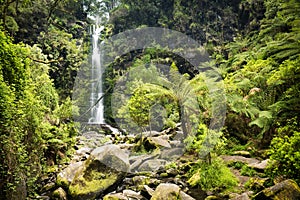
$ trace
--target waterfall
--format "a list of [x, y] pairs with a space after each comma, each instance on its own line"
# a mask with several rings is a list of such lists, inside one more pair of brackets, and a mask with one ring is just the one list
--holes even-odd
[[102, 81], [102, 73], [103, 73], [101, 65], [101, 51], [98, 44], [99, 38], [101, 36], [101, 32], [104, 28], [104, 26], [101, 26], [97, 23], [91, 27], [92, 39], [92, 52], [91, 73], [91, 78], [92, 82], [91, 85], [90, 106], [92, 107], [91, 112], [91, 116], [89, 119], [89, 123], [98, 124], [104, 124], [104, 112], [103, 97], [99, 102], [99, 99], [103, 96]]

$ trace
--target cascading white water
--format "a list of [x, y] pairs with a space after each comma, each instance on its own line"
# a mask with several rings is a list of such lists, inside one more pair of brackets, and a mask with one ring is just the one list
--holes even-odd
[[89, 119], [89, 123], [98, 124], [104, 124], [104, 112], [103, 97], [100, 101], [99, 99], [103, 96], [102, 81], [102, 73], [103, 73], [101, 65], [101, 52], [98, 43], [101, 32], [104, 28], [104, 26], [100, 26], [96, 24], [96, 25], [92, 26], [91, 28], [93, 49], [92, 53], [92, 57], [91, 76], [92, 80], [91, 89], [90, 104], [92, 108], [91, 111], [91, 116]]

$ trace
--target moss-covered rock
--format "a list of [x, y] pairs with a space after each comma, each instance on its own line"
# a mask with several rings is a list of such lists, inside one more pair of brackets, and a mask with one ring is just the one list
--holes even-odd
[[289, 179], [279, 183], [269, 188], [267, 188], [260, 192], [252, 198], [255, 200], [299, 200], [300, 198], [300, 189], [296, 182], [292, 180]]
[[57, 200], [67, 200], [67, 194], [64, 190], [64, 189], [60, 187], [61, 188], [56, 189], [52, 194], [52, 199]]
[[129, 169], [128, 155], [123, 152], [118, 146], [114, 145], [107, 145], [94, 149], [89, 158], [85, 161], [83, 167], [77, 171], [68, 189], [69, 195], [75, 200], [79, 200], [83, 199], [85, 200], [94, 199], [105, 191], [107, 190], [121, 181], [125, 174]]

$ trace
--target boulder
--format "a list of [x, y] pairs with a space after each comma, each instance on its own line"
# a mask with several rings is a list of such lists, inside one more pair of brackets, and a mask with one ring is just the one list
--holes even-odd
[[129, 169], [128, 155], [123, 152], [117, 145], [105, 145], [97, 148], [92, 151], [90, 157], [84, 162], [83, 166], [80, 170], [76, 171], [75, 175], [69, 186], [69, 195], [75, 200], [79, 200], [83, 199], [85, 200], [94, 199], [101, 194], [119, 183], [123, 178], [125, 174]]
[[171, 148], [171, 146], [169, 142], [168, 141], [168, 137], [162, 136], [158, 136], [156, 137], [149, 137], [147, 138], [150, 143], [151, 144], [157, 147], [162, 147]]
[[151, 196], [151, 200], [176, 200], [180, 199], [180, 187], [174, 184], [165, 183], [161, 183], [163, 184], [158, 185], [154, 192], [152, 198]]
[[138, 171], [138, 167], [144, 162], [147, 160], [152, 159], [153, 159], [154, 155], [140, 155], [138, 156], [131, 156], [129, 159], [130, 165], [131, 163], [130, 170], [131, 172], [135, 172]]
[[174, 148], [170, 149], [166, 149], [162, 150], [160, 157], [160, 158], [164, 159], [169, 160], [175, 159], [181, 157], [183, 154], [185, 149], [183, 148]]
[[271, 187], [265, 189], [257, 194], [253, 197], [253, 200], [298, 200], [300, 199], [300, 189], [296, 182], [292, 180], [289, 179], [279, 183]]
[[91, 160], [95, 161], [95, 160], [99, 161], [109, 167], [115, 169], [117, 169], [117, 171], [121, 171], [128, 172], [130, 164], [129, 163], [129, 158], [128, 154], [118, 146], [113, 144], [109, 144], [111, 145], [107, 145], [99, 147], [93, 150], [90, 155], [89, 160]]
[[194, 198], [185, 193], [186, 192], [181, 191], [180, 187], [174, 184], [167, 183], [163, 183], [159, 185], [158, 185], [154, 192], [152, 194], [151, 200], [195, 200]]
[[166, 160], [160, 159], [150, 159], [152, 160], [147, 160], [144, 162], [139, 166], [137, 171], [146, 171], [155, 172], [159, 170], [163, 169], [167, 162]]
[[259, 171], [264, 171], [268, 165], [268, 164], [270, 161], [271, 160], [267, 159], [262, 161], [261, 162], [248, 164], [248, 166]]

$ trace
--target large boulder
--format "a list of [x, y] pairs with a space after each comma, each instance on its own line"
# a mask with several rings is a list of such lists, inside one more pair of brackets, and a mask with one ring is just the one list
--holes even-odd
[[255, 195], [253, 199], [256, 200], [299, 200], [300, 198], [300, 189], [296, 182], [294, 181], [289, 179], [279, 183], [269, 188], [267, 188]]
[[68, 188], [69, 194], [74, 200], [83, 200], [95, 199], [95, 198], [119, 183], [123, 178], [125, 174], [129, 169], [128, 155], [116, 145], [105, 145], [97, 148], [92, 151], [90, 156], [76, 172], [72, 180]]

